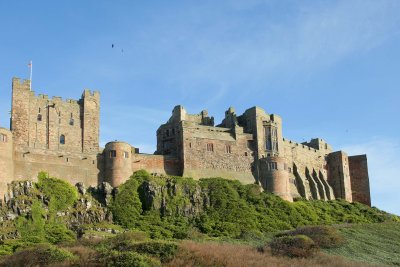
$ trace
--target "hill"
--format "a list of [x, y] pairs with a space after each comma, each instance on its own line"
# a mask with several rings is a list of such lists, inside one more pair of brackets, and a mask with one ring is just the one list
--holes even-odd
[[[323, 201], [313, 201], [299, 200], [291, 203], [271, 194], [261, 191], [257, 185], [244, 185], [238, 182], [219, 178], [202, 179], [198, 181], [189, 178], [158, 176], [153, 176], [144, 171], [140, 171], [133, 174], [131, 178], [117, 189], [112, 189], [108, 184], [101, 184], [96, 188], [85, 188], [81, 183], [74, 187], [63, 181], [41, 173], [38, 182], [15, 182], [10, 185], [9, 193], [1, 209], [0, 254], [5, 265], [34, 254], [38, 260], [43, 256], [42, 263], [65, 262], [80, 264], [89, 256], [97, 259], [93, 266], [102, 266], [111, 262], [113, 266], [122, 266], [118, 262], [138, 262], [152, 266], [173, 262], [179, 266], [175, 259], [186, 259], [181, 254], [190, 255], [207, 253], [207, 246], [229, 250], [226, 246], [233, 250], [240, 249], [254, 253], [255, 258], [275, 257], [269, 252], [268, 243], [279, 233], [307, 225], [331, 225], [338, 228], [347, 241], [342, 247], [329, 249], [328, 253], [356, 260], [366, 259], [370, 262], [390, 264], [397, 264], [395, 244], [399, 244], [398, 227], [399, 217], [358, 203], [349, 203], [343, 200]], [[325, 253], [310, 260], [317, 264], [332, 261]], [[374, 246], [381, 248], [376, 256], [365, 257]], [[293, 258], [293, 263], [303, 261]], [[380, 238], [392, 241], [384, 243]], [[180, 240], [193, 240], [188, 243]], [[91, 262], [84, 263], [90, 266]]]

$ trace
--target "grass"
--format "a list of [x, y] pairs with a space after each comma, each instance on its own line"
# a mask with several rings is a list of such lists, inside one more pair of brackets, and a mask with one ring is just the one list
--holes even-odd
[[213, 266], [220, 267], [224, 266], [239, 267], [251, 266], [256, 267], [260, 266], [265, 267], [265, 266], [284, 267], [288, 266], [297, 267], [303, 266], [314, 267], [354, 267], [377, 266], [363, 263], [351, 262], [339, 256], [335, 256], [322, 253], [318, 253], [315, 257], [309, 258], [293, 258], [274, 256], [267, 250], [262, 252], [251, 246], [242, 244], [218, 243], [200, 243], [189, 241], [183, 241], [180, 245], [179, 252], [172, 261], [168, 262], [165, 266], [173, 267], [196, 266], [204, 267]]
[[327, 253], [334, 255], [339, 255], [347, 258], [351, 260], [372, 263], [390, 265], [400, 266], [400, 223], [382, 223], [378, 224], [367, 224], [338, 227], [340, 231], [347, 241], [342, 247], [326, 250]]

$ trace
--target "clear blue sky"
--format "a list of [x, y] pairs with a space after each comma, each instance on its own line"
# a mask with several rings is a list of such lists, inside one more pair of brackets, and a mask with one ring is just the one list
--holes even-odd
[[400, 0], [297, 1], [293, 0], [193, 1], [0, 1], [0, 125], [8, 127], [12, 76], [29, 78], [28, 61], [33, 60], [33, 91], [66, 98], [79, 98], [84, 88], [101, 90], [101, 144], [114, 139], [124, 140], [146, 152], [152, 153], [155, 149], [157, 127], [168, 119], [174, 106], [182, 103], [191, 114], [207, 108], [219, 123], [227, 107], [233, 106], [240, 115], [246, 109], [255, 105], [263, 107], [267, 112], [280, 114], [283, 118], [285, 137], [299, 141], [321, 136], [337, 149], [345, 149], [349, 154], [368, 153], [373, 205], [400, 215], [400, 156]]

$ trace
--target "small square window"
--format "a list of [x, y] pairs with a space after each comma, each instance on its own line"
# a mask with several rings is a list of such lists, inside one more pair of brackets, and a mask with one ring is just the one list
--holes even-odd
[[111, 150], [109, 154], [110, 159], [111, 158], [115, 158], [116, 156], [116, 150]]

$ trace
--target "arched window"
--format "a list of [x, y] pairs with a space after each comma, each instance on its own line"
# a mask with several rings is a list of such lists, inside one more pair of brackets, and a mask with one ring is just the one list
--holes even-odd
[[60, 144], [65, 144], [65, 135], [61, 135], [60, 138]]

